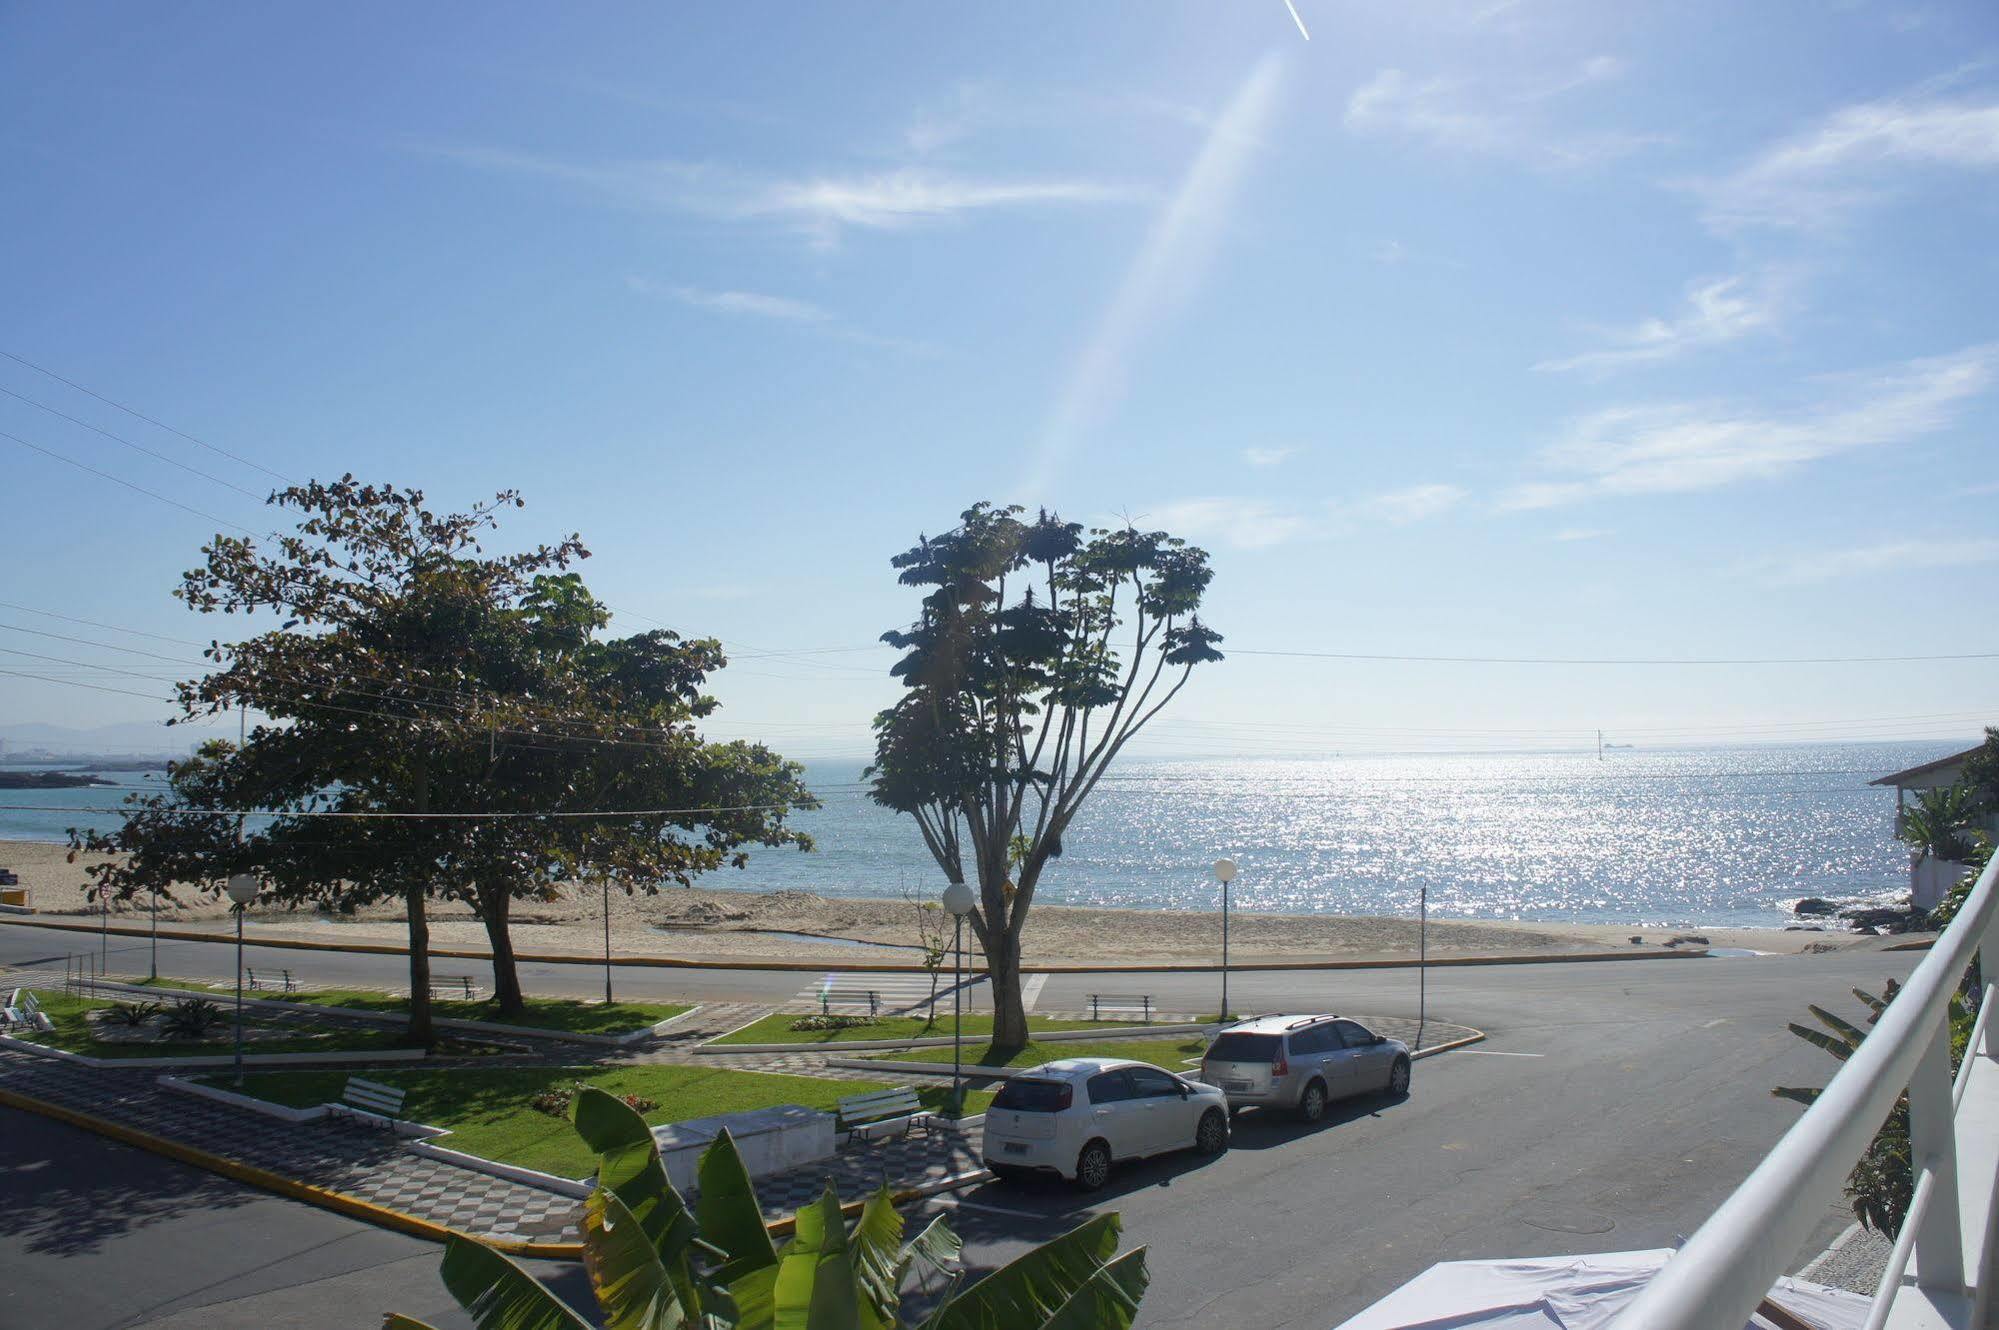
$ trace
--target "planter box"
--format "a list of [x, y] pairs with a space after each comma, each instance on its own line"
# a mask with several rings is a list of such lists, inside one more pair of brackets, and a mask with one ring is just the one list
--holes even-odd
[[760, 1178], [835, 1155], [835, 1116], [796, 1105], [780, 1105], [771, 1108], [673, 1123], [653, 1128], [669, 1177], [676, 1187], [684, 1190], [694, 1188], [700, 1155], [726, 1129], [731, 1133], [751, 1178]]

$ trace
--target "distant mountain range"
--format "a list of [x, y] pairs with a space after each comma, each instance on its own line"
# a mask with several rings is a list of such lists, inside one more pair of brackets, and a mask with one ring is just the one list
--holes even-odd
[[25, 755], [28, 750], [39, 750], [59, 755], [138, 754], [183, 754], [210, 737], [235, 735], [235, 725], [193, 725], [168, 727], [162, 723], [133, 721], [88, 728], [74, 728], [38, 722], [0, 723], [0, 742], [4, 742], [3, 758]]

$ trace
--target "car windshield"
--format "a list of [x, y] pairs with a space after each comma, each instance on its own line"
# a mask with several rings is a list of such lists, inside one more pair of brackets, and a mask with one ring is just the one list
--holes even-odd
[[991, 1104], [996, 1108], [1028, 1112], [1054, 1112], [1066, 1107], [1071, 1101], [1071, 1090], [1067, 1084], [1055, 1081], [1016, 1078], [1008, 1080], [1000, 1089]]
[[1208, 1060], [1242, 1062], [1273, 1062], [1279, 1043], [1279, 1036], [1266, 1034], [1225, 1033], [1217, 1038], [1206, 1054]]

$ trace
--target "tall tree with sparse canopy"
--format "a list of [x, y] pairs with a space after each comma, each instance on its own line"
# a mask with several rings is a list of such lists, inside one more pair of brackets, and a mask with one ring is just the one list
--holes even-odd
[[[122, 896], [190, 883], [213, 890], [232, 871], [259, 874], [275, 901], [342, 909], [400, 899], [409, 924], [412, 1039], [430, 1042], [428, 900], [467, 901], [488, 928], [501, 1010], [518, 1013], [522, 999], [508, 928], [510, 902], [577, 878], [645, 891], [742, 859], [742, 845], [810, 844], [783, 824], [790, 809], [815, 806], [797, 767], [758, 745], [703, 742], [694, 725], [717, 706], [700, 687], [725, 662], [718, 644], [659, 631], [600, 641], [608, 614], [565, 566], [588, 555], [577, 537], [506, 556], [483, 551], [500, 511], [521, 504], [511, 491], [464, 514], [434, 515], [420, 491], [359, 484], [351, 477], [281, 490], [271, 502], [301, 513], [296, 532], [267, 549], [248, 539], [216, 537], [176, 594], [202, 612], [284, 615], [283, 626], [209, 651], [218, 668], [178, 689], [187, 720], [245, 707], [264, 716], [243, 746], [217, 742], [174, 770], [168, 792], [135, 800], [118, 832], [72, 842], [125, 856], [92, 872]], [[274, 816], [243, 820], [198, 810], [269, 810]]]
[[876, 802], [913, 816], [926, 847], [950, 882], [975, 882], [979, 899], [967, 920], [987, 959], [995, 1009], [994, 1043], [1006, 1049], [1026, 1044], [1027, 1027], [1021, 992], [1021, 938], [1041, 876], [1062, 845], [1077, 812], [1130, 739], [1181, 691], [1197, 665], [1223, 659], [1197, 610], [1212, 576], [1205, 552], [1161, 531], [1084, 529], [1046, 513], [1024, 522], [1021, 508], [979, 504], [964, 512], [960, 526], [893, 558], [903, 584], [926, 589], [916, 623], [881, 639], [905, 653], [892, 670], [907, 691], [875, 720], [877, 755], [868, 773]]

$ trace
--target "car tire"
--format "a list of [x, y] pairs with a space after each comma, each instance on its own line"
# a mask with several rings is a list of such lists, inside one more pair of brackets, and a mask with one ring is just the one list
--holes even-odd
[[1411, 1064], [1408, 1058], [1398, 1056], [1392, 1065], [1389, 1078], [1387, 1092], [1393, 1097], [1403, 1097], [1409, 1094], [1411, 1079]]
[[1305, 1087], [1296, 1110], [1300, 1119], [1308, 1123], [1318, 1123], [1325, 1115], [1328, 1100], [1327, 1089], [1323, 1082], [1315, 1078]]
[[1077, 1187], [1085, 1192], [1093, 1192], [1101, 1189], [1108, 1180], [1111, 1164], [1111, 1154], [1108, 1146], [1103, 1140], [1091, 1140], [1079, 1153], [1074, 1180]]
[[1227, 1150], [1229, 1142], [1228, 1116], [1220, 1109], [1210, 1109], [1202, 1115], [1196, 1130], [1195, 1148], [1198, 1153], [1207, 1156], [1217, 1155]]

